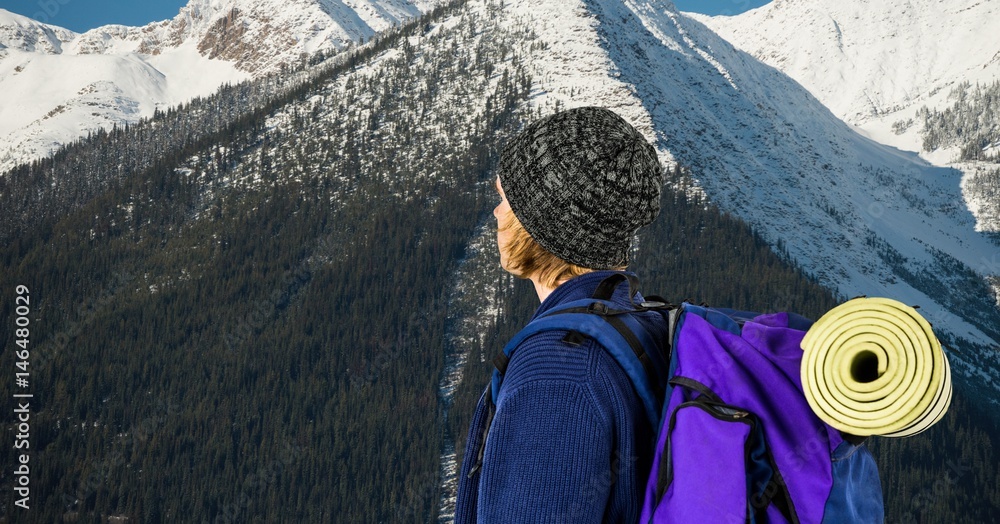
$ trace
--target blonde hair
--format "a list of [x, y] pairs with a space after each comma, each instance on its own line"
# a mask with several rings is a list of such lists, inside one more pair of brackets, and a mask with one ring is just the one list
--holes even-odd
[[504, 216], [498, 218], [498, 227], [500, 231], [510, 232], [511, 236], [507, 249], [507, 270], [516, 277], [526, 279], [537, 276], [540, 283], [553, 289], [566, 280], [593, 271], [593, 269], [583, 267], [564, 261], [547, 250], [531, 237], [517, 218], [512, 210], [508, 209]]

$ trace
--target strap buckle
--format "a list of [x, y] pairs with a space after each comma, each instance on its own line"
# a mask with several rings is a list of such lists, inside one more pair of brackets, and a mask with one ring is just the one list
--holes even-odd
[[595, 314], [602, 316], [608, 316], [610, 309], [605, 303], [596, 301], [590, 304], [587, 308], [587, 312]]

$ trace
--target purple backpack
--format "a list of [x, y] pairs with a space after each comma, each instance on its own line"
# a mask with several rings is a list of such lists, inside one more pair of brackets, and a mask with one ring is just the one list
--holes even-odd
[[710, 522], [715, 523], [842, 523], [846, 522], [881, 523], [885, 517], [878, 469], [862, 438], [845, 435], [821, 421], [810, 408], [803, 394], [800, 376], [801, 341], [812, 322], [795, 314], [781, 313], [762, 315], [683, 304], [672, 312], [671, 390], [662, 414], [652, 470], [646, 488], [641, 522], [662, 523]]
[[[800, 365], [803, 352], [799, 345], [812, 321], [791, 313], [759, 314], [683, 304], [677, 308], [654, 296], [624, 312], [607, 300], [617, 285], [628, 280], [631, 298], [639, 283], [631, 274], [617, 273], [600, 284], [594, 298], [567, 304], [533, 321], [508, 344], [501, 358], [504, 362], [522, 339], [544, 330], [570, 330], [594, 339], [610, 352], [629, 375], [654, 427], [659, 429], [654, 458], [643, 499], [641, 523], [881, 523], [885, 517], [877, 467], [862, 438], [845, 435], [821, 421], [811, 410], [801, 390]], [[671, 353], [661, 354], [632, 313], [659, 310], [670, 324]], [[495, 372], [491, 392], [495, 397], [502, 383], [502, 370]]]

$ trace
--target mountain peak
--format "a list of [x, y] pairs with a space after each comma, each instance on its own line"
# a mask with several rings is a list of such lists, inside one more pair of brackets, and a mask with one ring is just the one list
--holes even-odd
[[691, 16], [704, 23], [730, 42], [764, 62], [778, 68], [801, 83], [836, 114], [851, 123], [858, 124], [919, 104], [928, 103], [930, 97], [954, 84], [957, 79], [991, 81], [1000, 75], [1000, 60], [994, 60], [1000, 48], [1000, 4], [978, 0], [890, 0], [874, 3], [858, 0], [777, 0], [760, 8], [732, 17]]
[[404, 0], [352, 0], [343, 2], [328, 0], [192, 0], [172, 19], [148, 24], [142, 27], [103, 26], [84, 33], [74, 44], [73, 50], [80, 54], [131, 52], [155, 56], [169, 49], [191, 44], [203, 57], [231, 62], [240, 70], [256, 75], [277, 71], [283, 64], [294, 63], [301, 55], [327, 50], [339, 50], [360, 39], [366, 39], [391, 26], [420, 14], [424, 8], [433, 5], [432, 1], [415, 2]]
[[75, 38], [77, 34], [61, 27], [41, 23], [27, 17], [0, 8], [0, 48], [11, 48], [25, 51], [52, 54], [61, 53], [63, 44]]
[[172, 18], [138, 27], [110, 24], [79, 34], [0, 9], [0, 92], [18, 103], [0, 105], [0, 173], [21, 162], [49, 154], [59, 146], [93, 130], [138, 121], [156, 111], [215, 91], [219, 86], [273, 73], [321, 51], [336, 51], [430, 10], [441, 0], [191, 0]]

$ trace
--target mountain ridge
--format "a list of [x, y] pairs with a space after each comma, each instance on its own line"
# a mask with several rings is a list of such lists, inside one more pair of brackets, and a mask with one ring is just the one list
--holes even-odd
[[[928, 228], [928, 238], [967, 260], [977, 248], [933, 228], [966, 229], [959, 210], [938, 209], [954, 196], [954, 171], [929, 168], [913, 156], [860, 138], [793, 81], [730, 47], [665, 3], [559, 2], [538, 10], [531, 2], [473, 1], [453, 3], [446, 13], [296, 72], [302, 84], [273, 76], [237, 84], [124, 129], [101, 132], [33, 165], [21, 165], [0, 180], [0, 198], [12, 212], [0, 216], [0, 238], [9, 239], [0, 278], [8, 289], [27, 283], [39, 301], [33, 366], [44, 407], [32, 416], [44, 433], [34, 485], [45, 502], [45, 521], [123, 518], [156, 523], [184, 515], [197, 520], [331, 521], [447, 520], [443, 481], [463, 450], [447, 447], [447, 428], [459, 448], [497, 347], [529, 319], [538, 297], [496, 266], [490, 181], [504, 138], [528, 121], [570, 105], [608, 104], [638, 125], [672, 167], [660, 220], [672, 226], [645, 230], [637, 246], [635, 268], [651, 292], [761, 310], [823, 311], [836, 299], [799, 273], [794, 281], [774, 277], [783, 264], [761, 241], [832, 284], [923, 293], [909, 282], [944, 257], [911, 239]], [[953, 415], [926, 435], [894, 444], [879, 459], [919, 470], [883, 469], [890, 519], [922, 506], [948, 459], [973, 472], [934, 502], [935, 514], [980, 517], [1000, 505], [983, 487], [996, 477], [991, 441]], [[982, 412], [989, 408], [993, 363], [977, 366], [965, 343], [951, 354], [963, 391]], [[923, 309], [947, 335], [994, 321], [989, 310], [961, 311], [963, 318], [938, 317], [944, 294]], [[961, 288], [965, 269], [940, 264], [930, 295]], [[722, 203], [755, 222], [719, 235]], [[859, 260], [869, 279], [837, 279]], [[841, 261], [832, 256], [830, 240], [847, 243]], [[159, 399], [175, 410], [151, 412]], [[922, 194], [946, 185], [942, 196]], [[450, 416], [440, 406], [455, 400]]]
[[942, 2], [931, 0], [891, 0], [879, 3], [877, 8], [859, 0], [780, 0], [735, 16], [712, 16], [690, 13], [686, 15], [703, 23], [731, 43], [762, 61], [781, 70], [802, 84], [837, 115], [853, 125], [862, 125], [869, 121], [927, 104], [935, 108], [948, 89], [961, 81], [988, 81], [1000, 77], [1000, 7], [994, 3], [969, 0]]
[[61, 27], [41, 23], [27, 17], [0, 8], [0, 49], [12, 48], [28, 51], [36, 51], [39, 44], [43, 47], [42, 52], [55, 53], [61, 52], [63, 43], [76, 37], [77, 33]]
[[[975, 221], [968, 211], [954, 204], [961, 201], [958, 171], [933, 167], [913, 155], [878, 144], [856, 133], [796, 82], [737, 49], [696, 20], [679, 13], [670, 2], [606, 2], [592, 1], [537, 4], [517, 0], [507, 5], [517, 25], [529, 21], [538, 31], [546, 56], [528, 63], [538, 81], [530, 103], [539, 114], [563, 107], [586, 104], [604, 105], [621, 111], [657, 144], [662, 161], [692, 167], [699, 189], [722, 208], [752, 224], [773, 247], [783, 246], [794, 261], [825, 285], [842, 295], [881, 294], [922, 306], [935, 323], [958, 337], [987, 348], [997, 345], [995, 293], [972, 285], [968, 275], [995, 276], [989, 261], [996, 246], [974, 230]], [[971, 376], [984, 372], [989, 382], [1000, 379], [1000, 362], [966, 347], [955, 366]], [[964, 296], [973, 300], [975, 312], [959, 307]], [[940, 289], [969, 288], [969, 296], [957, 292], [941, 295]], [[133, 105], [124, 108], [138, 117], [144, 110]], [[192, 2], [191, 11], [201, 10], [201, 4]], [[204, 2], [215, 9], [224, 2]]]
[[[110, 24], [78, 34], [0, 9], [0, 89], [11, 99], [0, 108], [0, 174], [20, 163], [51, 154], [56, 149], [97, 129], [135, 123], [152, 113], [213, 92], [224, 84], [273, 74], [317, 54], [338, 52], [432, 8], [438, 0], [352, 0], [346, 3], [333, 0], [290, 0], [279, 3], [274, 0], [191, 0], [174, 18], [137, 27]], [[51, 78], [56, 71], [63, 72], [58, 81]]]
[[[892, 0], [873, 4], [852, 0], [844, 2], [783, 0], [732, 17], [690, 14], [739, 48], [797, 80], [840, 117], [878, 142], [916, 153], [934, 165], [962, 170], [964, 187], [975, 186], [963, 193], [981, 231], [1000, 231], [1000, 215], [993, 194], [982, 188], [1000, 185], [1000, 166], [968, 154], [972, 148], [982, 148], [985, 157], [999, 139], [983, 137], [983, 144], [973, 144], [975, 137], [964, 137], [969, 143], [929, 145], [928, 136], [937, 132], [926, 120], [927, 114], [946, 110], [968, 94], [971, 85], [986, 87], [1000, 79], [1000, 5], [972, 0], [941, 2], [930, 0]], [[959, 123], [955, 128], [972, 132], [973, 125]], [[986, 119], [1000, 119], [995, 110]], [[1000, 301], [1000, 287], [994, 286], [996, 298]]]
[[659, 147], [690, 168], [711, 201], [748, 222], [775, 247], [782, 246], [797, 265], [842, 296], [886, 295], [920, 306], [945, 337], [964, 338], [953, 358], [967, 376], [990, 375], [979, 387], [996, 407], [1000, 399], [990, 385], [1000, 379], [1000, 311], [985, 279], [1000, 272], [990, 261], [998, 246], [986, 235], [975, 230], [976, 219], [963, 204], [960, 171], [933, 166], [914, 154], [880, 144], [858, 133], [792, 79], [732, 46], [698, 21], [680, 13], [669, 2], [584, 2], [596, 15], [603, 48], [610, 54], [612, 76], [628, 85], [650, 115]]

